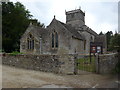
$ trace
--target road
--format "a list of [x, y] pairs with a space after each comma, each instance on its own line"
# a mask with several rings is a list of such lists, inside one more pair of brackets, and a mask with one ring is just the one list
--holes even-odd
[[52, 88], [118, 88], [118, 83], [119, 83], [118, 79], [116, 75], [102, 75], [90, 73], [86, 74], [76, 75], [63, 75], [51, 73], [45, 72], [36, 71], [32, 70], [29, 70], [17, 68], [6, 66], [2, 66], [2, 88], [47, 88], [45, 87]]

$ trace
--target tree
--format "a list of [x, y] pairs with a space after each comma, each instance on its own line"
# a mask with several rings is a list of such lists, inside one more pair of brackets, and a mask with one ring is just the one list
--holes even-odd
[[117, 33], [111, 38], [110, 42], [110, 46], [111, 50], [120, 50], [120, 34]]
[[31, 23], [37, 26], [41, 26], [39, 27], [45, 28], [45, 27], [44, 23], [38, 22], [38, 20], [36, 19], [31, 19], [30, 22], [33, 22]]
[[17, 2], [14, 5], [13, 2], [7, 2], [9, 3], [2, 2], [2, 47], [3, 45], [2, 49], [6, 52], [16, 51], [15, 50], [17, 49], [18, 51], [19, 47], [19, 41], [20, 37], [23, 33], [27, 27], [29, 23], [29, 19], [31, 16], [29, 11], [25, 9], [25, 8], [21, 3]]
[[26, 10], [24, 5], [19, 2], [14, 3], [12, 2], [7, 2], [9, 3], [2, 2], [2, 49], [6, 52], [8, 52], [17, 51], [15, 50], [19, 51], [20, 40], [21, 36], [25, 31], [29, 24], [32, 16], [28, 10]]
[[116, 50], [118, 53], [118, 62], [115, 69], [116, 71], [116, 72], [120, 73], [120, 34], [116, 33], [111, 39], [110, 42], [110, 46], [111, 50]]
[[107, 48], [109, 52], [110, 48], [110, 46], [109, 48], [110, 44], [110, 41], [113, 35], [113, 32], [112, 31], [108, 31], [106, 34], [107, 40]]

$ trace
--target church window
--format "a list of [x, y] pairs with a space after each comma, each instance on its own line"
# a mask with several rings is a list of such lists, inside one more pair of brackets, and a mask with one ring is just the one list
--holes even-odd
[[54, 34], [52, 32], [52, 48], [54, 48]]
[[32, 49], [31, 45], [32, 47], [32, 44], [31, 39], [30, 41], [30, 49]]
[[86, 50], [86, 39], [84, 42], [84, 50]]
[[34, 49], [34, 40], [32, 40], [32, 49]]
[[58, 47], [58, 36], [57, 31], [55, 35], [56, 35], [56, 39], [55, 37], [56, 41], [56, 45], [55, 45], [57, 49]]
[[52, 48], [58, 48], [58, 34], [59, 33], [56, 32], [52, 33]]
[[27, 39], [27, 45], [28, 49], [33, 50], [34, 48], [34, 39], [31, 34], [30, 34], [28, 38]]
[[29, 44], [29, 40], [27, 40], [27, 41], [28, 50], [30, 45]]

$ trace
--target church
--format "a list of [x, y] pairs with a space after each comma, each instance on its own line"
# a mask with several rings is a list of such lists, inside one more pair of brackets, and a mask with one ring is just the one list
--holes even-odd
[[44, 29], [39, 26], [35, 25], [34, 23], [30, 23], [30, 24], [23, 35], [22, 36], [20, 40], [20, 52], [22, 52], [28, 54], [37, 54], [41, 55], [46, 54], [54, 55], [65, 54], [77, 54], [86, 55], [90, 53], [91, 49], [91, 43], [102, 43], [100, 44], [95, 44], [93, 45], [95, 49], [95, 50], [100, 49], [101, 53], [106, 53], [107, 47], [106, 40], [106, 36], [104, 35], [99, 35], [93, 30], [86, 25], [85, 24], [85, 14], [81, 9], [77, 9], [75, 10], [67, 11], [65, 12], [66, 16], [66, 23], [64, 23], [56, 19], [54, 15], [54, 17], [50, 24]]

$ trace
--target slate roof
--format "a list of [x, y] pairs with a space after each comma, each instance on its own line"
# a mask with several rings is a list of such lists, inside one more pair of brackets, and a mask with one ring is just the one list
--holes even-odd
[[33, 28], [34, 35], [35, 34], [39, 36], [41, 35], [41, 36], [45, 35], [48, 31], [47, 30], [42, 28], [39, 26], [34, 26], [34, 30]]
[[46, 34], [47, 32], [47, 30], [40, 27], [41, 26], [29, 25], [26, 32], [24, 33], [22, 37], [26, 36], [29, 32], [32, 32], [33, 35], [39, 37], [40, 37], [40, 34], [42, 36]]
[[[91, 29], [85, 25], [84, 25], [78, 29], [76, 29], [76, 28], [71, 26], [71, 25], [66, 24], [58, 20], [57, 21], [54, 17], [54, 21], [55, 20], [61, 24], [62, 26], [66, 28], [66, 31], [67, 29], [70, 33], [71, 31], [72, 37], [73, 37], [80, 40], [85, 40], [85, 37], [77, 31], [80, 31], [78, 30], [84, 31], [83, 27], [84, 28], [87, 28], [85, 30], [90, 33], [96, 36], [98, 36], [98, 34]], [[28, 32], [25, 33], [31, 32], [39, 37], [41, 36], [39, 35], [43, 36], [47, 34], [45, 33], [48, 33], [48, 30], [46, 29], [44, 29], [38, 26], [33, 25], [29, 25], [28, 30], [27, 28]], [[52, 22], [51, 21], [51, 23], [52, 23]]]
[[58, 22], [64, 26], [67, 30], [73, 34], [73, 37], [81, 40], [85, 40], [84, 35], [83, 37], [80, 33], [76, 32], [79, 31], [70, 25], [68, 25], [64, 23], [57, 20]]
[[79, 28], [82, 30], [84, 30], [83, 28], [86, 28], [85, 31], [86, 31], [95, 36], [98, 36], [98, 34], [90, 28], [88, 26], [84, 25]]

